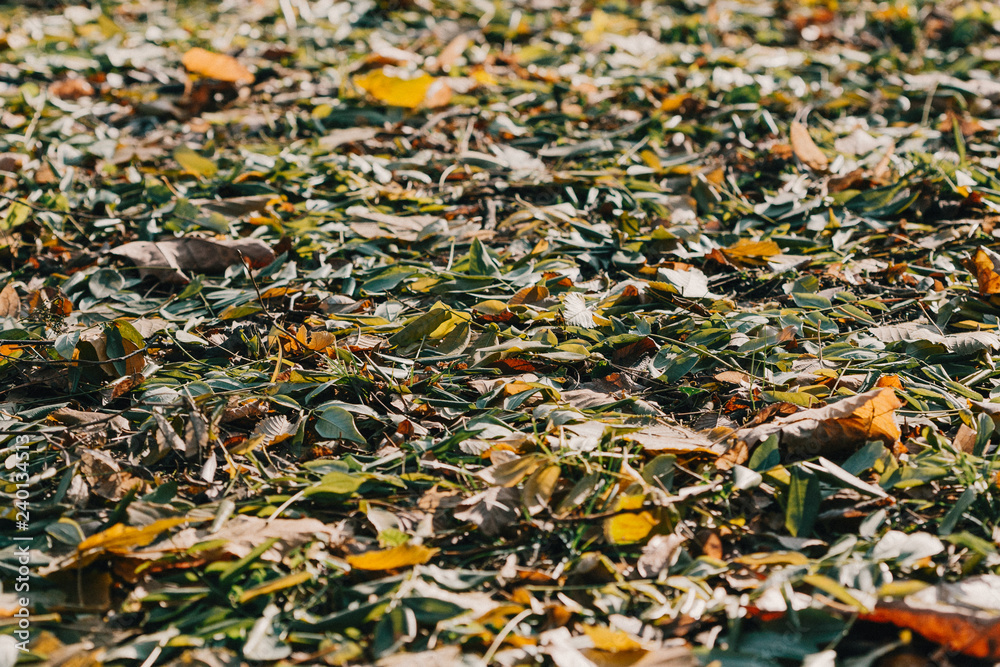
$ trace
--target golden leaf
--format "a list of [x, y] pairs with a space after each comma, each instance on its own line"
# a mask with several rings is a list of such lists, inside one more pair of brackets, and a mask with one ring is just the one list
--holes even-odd
[[440, 550], [420, 545], [404, 544], [390, 549], [371, 551], [355, 555], [347, 556], [346, 560], [354, 569], [363, 570], [391, 570], [427, 563]]
[[746, 239], [741, 239], [730, 248], [721, 249], [724, 256], [731, 262], [738, 265], [761, 265], [766, 264], [767, 258], [780, 254], [781, 250], [777, 243], [771, 240], [763, 241], [754, 241]]
[[649, 512], [643, 512], [638, 514], [628, 513], [617, 515], [606, 519], [604, 523], [604, 533], [608, 542], [615, 544], [628, 544], [638, 542], [644, 539], [658, 523]]
[[642, 650], [642, 645], [626, 632], [619, 630], [614, 630], [608, 627], [592, 625], [582, 625], [583, 633], [594, 643], [594, 648], [605, 651], [614, 652], [631, 651]]
[[248, 84], [254, 82], [254, 75], [234, 58], [227, 55], [214, 53], [201, 48], [195, 47], [186, 52], [182, 58], [182, 64], [189, 72], [205, 77], [227, 82]]
[[423, 72], [412, 78], [405, 78], [388, 75], [383, 70], [376, 70], [354, 77], [353, 82], [374, 98], [389, 105], [414, 109], [422, 105], [430, 107], [442, 106], [450, 100], [450, 89], [445, 82]]
[[126, 553], [130, 548], [146, 546], [155, 540], [162, 532], [179, 525], [190, 522], [188, 518], [181, 517], [176, 517], [158, 520], [148, 525], [136, 528], [119, 523], [80, 542], [77, 548], [80, 553], [96, 549], [119, 553]]

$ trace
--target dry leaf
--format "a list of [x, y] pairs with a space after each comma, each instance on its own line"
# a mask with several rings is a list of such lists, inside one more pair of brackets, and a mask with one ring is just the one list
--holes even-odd
[[625, 434], [622, 438], [639, 443], [646, 452], [656, 454], [673, 454], [701, 452], [717, 456], [725, 452], [726, 446], [720, 443], [715, 442], [707, 436], [696, 432], [680, 425], [659, 424], [645, 427], [638, 431]]
[[1000, 576], [988, 574], [953, 583], [944, 583], [925, 588], [902, 599], [879, 602], [874, 611], [860, 616], [862, 620], [891, 624], [913, 630], [930, 640], [945, 646], [947, 650], [993, 661], [1000, 659], [1000, 598]]
[[989, 248], [981, 247], [977, 251], [971, 262], [970, 269], [976, 277], [980, 294], [987, 295], [1000, 293], [1000, 255]]
[[814, 171], [826, 171], [830, 165], [826, 156], [813, 141], [806, 126], [798, 122], [792, 122], [790, 133], [792, 148], [795, 155], [801, 162]]
[[549, 290], [543, 285], [533, 285], [521, 289], [509, 300], [508, 305], [534, 304], [542, 301], [549, 297]]
[[460, 521], [467, 521], [475, 524], [487, 536], [497, 535], [514, 521], [519, 514], [520, 494], [514, 489], [502, 487], [492, 487], [486, 491], [471, 497], [458, 505], [454, 517]]
[[16, 290], [12, 283], [8, 283], [0, 292], [0, 318], [12, 317], [17, 318], [20, 312], [20, 300]]
[[[130, 553], [131, 557], [154, 560], [173, 554], [186, 551], [198, 544], [209, 541], [218, 541], [219, 545], [213, 552], [217, 557], [229, 556], [241, 558], [247, 555], [256, 547], [273, 538], [280, 540], [260, 557], [264, 560], [277, 563], [289, 551], [307, 542], [318, 541], [334, 546], [341, 544], [347, 537], [342, 524], [327, 524], [313, 518], [285, 519], [267, 519], [243, 515], [234, 515], [214, 534], [207, 528], [186, 528], [165, 540], [151, 547]], [[198, 556], [205, 557], [205, 552], [201, 551]]]
[[86, 480], [97, 495], [112, 501], [116, 502], [122, 499], [133, 489], [141, 489], [145, 487], [144, 481], [128, 472], [122, 470], [118, 462], [104, 452], [91, 449], [80, 449], [80, 455], [81, 459], [80, 470]]
[[182, 59], [183, 66], [190, 72], [205, 77], [227, 82], [242, 84], [254, 83], [254, 75], [234, 58], [227, 55], [214, 53], [197, 47], [191, 49], [185, 53]]
[[727, 248], [721, 249], [721, 252], [728, 261], [738, 266], [759, 266], [766, 265], [768, 258], [778, 255], [781, 251], [776, 242], [770, 240], [764, 241], [754, 241], [746, 239], [740, 239], [737, 243]]
[[137, 241], [112, 249], [111, 253], [128, 259], [139, 268], [140, 277], [152, 276], [163, 282], [186, 284], [191, 280], [184, 272], [211, 274], [223, 273], [229, 266], [242, 264], [245, 257], [251, 268], [260, 268], [273, 262], [275, 257], [270, 247], [257, 239], [227, 239], [213, 240], [196, 237], [184, 237], [155, 242]]
[[804, 410], [752, 428], [743, 429], [735, 433], [736, 437], [752, 445], [765, 439], [775, 433], [779, 434], [782, 448], [791, 455], [813, 456], [819, 454], [827, 456], [849, 453], [871, 440], [879, 440], [891, 446], [902, 436], [894, 411], [903, 405], [892, 388], [884, 387], [847, 398], [826, 407]]
[[93, 87], [87, 80], [73, 77], [65, 79], [52, 83], [48, 89], [49, 93], [54, 96], [64, 100], [77, 100], [84, 97], [91, 97], [95, 92]]

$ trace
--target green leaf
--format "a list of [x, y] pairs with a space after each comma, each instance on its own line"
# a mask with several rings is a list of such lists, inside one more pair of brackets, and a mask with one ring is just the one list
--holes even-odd
[[351, 413], [343, 408], [335, 406], [327, 406], [319, 412], [315, 426], [315, 430], [321, 437], [329, 439], [344, 439], [363, 444], [365, 440], [356, 427]]
[[811, 534], [821, 499], [819, 483], [815, 475], [804, 470], [799, 465], [790, 469], [791, 479], [787, 493], [787, 497], [785, 524], [791, 535], [798, 537], [805, 537]]
[[180, 146], [174, 150], [173, 155], [174, 159], [180, 164], [183, 169], [202, 177], [212, 177], [217, 173], [218, 168], [215, 162], [203, 156], [191, 149], [185, 146]]
[[792, 298], [796, 305], [803, 308], [825, 309], [833, 307], [831, 301], [826, 297], [818, 294], [806, 293], [792, 293]]
[[967, 487], [951, 507], [942, 520], [937, 533], [942, 536], [948, 535], [952, 533], [962, 516], [969, 508], [976, 499], [977, 493], [973, 487]]
[[773, 434], [759, 444], [758, 444], [748, 463], [748, 467], [752, 470], [760, 472], [766, 471], [772, 469], [780, 464], [779, 438], [777, 434]]
[[469, 265], [468, 274], [475, 275], [497, 277], [501, 275], [501, 267], [478, 238], [474, 238], [472, 242], [469, 254]]
[[388, 339], [389, 345], [396, 347], [403, 346], [418, 342], [433, 332], [441, 325], [449, 320], [453, 316], [448, 308], [436, 308], [410, 321], [398, 332]]

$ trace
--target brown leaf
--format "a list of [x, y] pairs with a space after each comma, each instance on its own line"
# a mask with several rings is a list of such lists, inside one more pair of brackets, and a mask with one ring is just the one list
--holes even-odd
[[0, 292], [0, 318], [12, 317], [17, 318], [20, 312], [20, 301], [17, 292], [12, 283], [8, 283]]
[[677, 454], [704, 453], [716, 456], [721, 454], [726, 450], [726, 446], [712, 441], [709, 437], [691, 430], [683, 426], [666, 424], [656, 424], [622, 436], [623, 438], [636, 442], [641, 445], [645, 452], [659, 454], [670, 453]]
[[996, 602], [1000, 597], [1000, 577], [993, 575], [983, 575], [955, 583], [944, 583], [925, 588], [902, 599], [879, 602], [874, 611], [860, 616], [862, 620], [891, 624], [912, 630], [952, 651], [993, 661], [1000, 659], [1000, 611]]
[[182, 64], [189, 72], [205, 77], [227, 82], [242, 84], [254, 83], [254, 75], [234, 58], [227, 55], [214, 53], [197, 47], [191, 49], [185, 53], [182, 59]]
[[462, 55], [470, 43], [470, 39], [467, 33], [461, 33], [454, 38], [446, 45], [437, 58], [437, 64], [439, 68], [446, 71], [449, 70]]
[[80, 469], [84, 477], [95, 493], [104, 498], [116, 502], [122, 499], [131, 489], [142, 489], [145, 485], [144, 481], [122, 470], [119, 464], [109, 455], [101, 451], [89, 449], [81, 449], [81, 465]]
[[264, 560], [274, 562], [280, 561], [283, 555], [303, 544], [313, 541], [319, 541], [335, 546], [343, 542], [347, 536], [341, 524], [327, 524], [312, 518], [286, 519], [267, 519], [243, 515], [236, 515], [229, 519], [219, 531], [213, 533], [207, 528], [186, 528], [166, 540], [146, 549], [129, 554], [134, 557], [154, 560], [173, 553], [186, 551], [195, 545], [209, 540], [218, 541], [219, 546], [213, 550], [216, 557], [229, 556], [241, 558], [269, 539], [274, 538], [280, 540], [260, 557]]
[[111, 250], [112, 254], [128, 259], [139, 268], [140, 277], [152, 276], [163, 282], [186, 284], [191, 280], [184, 272], [188, 271], [208, 274], [223, 273], [229, 266], [242, 264], [245, 257], [251, 268], [259, 268], [274, 262], [275, 256], [270, 247], [256, 239], [208, 239], [196, 237], [182, 237], [155, 242], [135, 241]]
[[93, 95], [95, 91], [92, 85], [84, 79], [80, 78], [68, 78], [52, 83], [48, 90], [50, 94], [60, 99], [69, 100], [77, 100], [84, 97], [89, 97]]
[[615, 350], [612, 354], [612, 362], [617, 365], [624, 366], [631, 366], [649, 355], [653, 354], [658, 350], [658, 346], [654, 340], [648, 336], [633, 342], [625, 345]]
[[537, 303], [549, 297], [549, 290], [543, 285], [535, 285], [522, 288], [509, 300], [508, 305], [516, 305]]
[[501, 487], [492, 487], [486, 491], [471, 497], [457, 506], [454, 515], [455, 519], [475, 524], [486, 536], [493, 536], [498, 534], [518, 518], [521, 495], [516, 489]]
[[820, 454], [827, 456], [848, 453], [870, 440], [880, 440], [890, 446], [899, 440], [901, 433], [894, 410], [902, 406], [893, 389], [887, 387], [874, 389], [868, 392], [847, 398], [829, 406], [801, 411], [778, 419], [770, 423], [737, 431], [736, 437], [752, 445], [765, 439], [772, 434], [779, 434], [782, 448], [790, 454], [810, 456]]
[[976, 276], [979, 292], [983, 295], [1000, 294], [1000, 254], [982, 246], [977, 251], [971, 261], [969, 268]]
[[792, 148], [795, 155], [801, 162], [814, 171], [826, 171], [829, 166], [829, 161], [825, 155], [814, 142], [810, 136], [806, 126], [798, 122], [792, 122], [790, 133]]

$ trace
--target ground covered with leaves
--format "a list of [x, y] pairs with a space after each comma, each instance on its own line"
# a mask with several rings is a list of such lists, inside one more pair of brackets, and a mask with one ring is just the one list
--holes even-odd
[[0, 413], [4, 503], [0, 511], [0, 663], [65, 665], [598, 665], [870, 666], [986, 664], [1000, 659], [999, 457], [1000, 321], [1000, 156], [1000, 10], [991, 2], [456, 0], [228, 0], [221, 3], [108, 1], [88, 7], [36, 2], [0, 10]]

